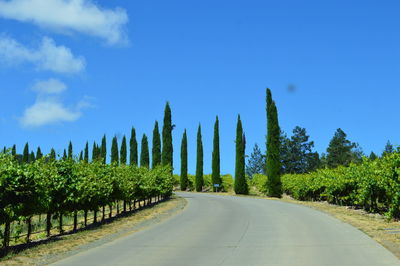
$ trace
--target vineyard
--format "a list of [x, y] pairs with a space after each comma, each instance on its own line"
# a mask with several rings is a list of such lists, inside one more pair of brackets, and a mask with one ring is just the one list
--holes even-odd
[[400, 218], [400, 181], [399, 177], [400, 169], [400, 153], [395, 152], [387, 155], [380, 159], [372, 160], [365, 158], [361, 164], [352, 164], [348, 167], [341, 166], [334, 169], [321, 169], [308, 174], [289, 174], [282, 176], [282, 183], [283, 191], [294, 198], [300, 200], [325, 200], [331, 203], [340, 205], [353, 206], [364, 209], [369, 212], [383, 213], [389, 218]]
[[[33, 221], [40, 220], [45, 220], [45, 232], [47, 237], [51, 236], [54, 220], [58, 222], [57, 227], [60, 233], [64, 233], [63, 224], [67, 219], [73, 221], [72, 230], [76, 231], [80, 225], [84, 227], [88, 225], [88, 213], [92, 214], [94, 224], [99, 220], [101, 214], [104, 221], [106, 208], [110, 217], [114, 208], [116, 208], [116, 214], [120, 212], [119, 207], [121, 202], [123, 211], [134, 208], [142, 202], [146, 204], [166, 198], [172, 194], [173, 180], [170, 167], [158, 166], [153, 169], [122, 165], [108, 165], [98, 161], [87, 163], [83, 161], [77, 162], [71, 159], [53, 160], [46, 157], [29, 164], [20, 164], [11, 154], [4, 153], [0, 155], [0, 225], [2, 229], [0, 235], [4, 247], [8, 247], [12, 238], [20, 238], [22, 224], [26, 230], [25, 239], [28, 243], [31, 239]], [[15, 231], [11, 228], [21, 228]], [[80, 222], [83, 216], [82, 225]]]

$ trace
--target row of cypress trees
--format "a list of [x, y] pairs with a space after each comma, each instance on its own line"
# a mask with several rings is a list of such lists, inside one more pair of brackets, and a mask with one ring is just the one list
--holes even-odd
[[[267, 155], [265, 168], [268, 177], [265, 186], [265, 190], [268, 196], [277, 197], [281, 197], [282, 192], [280, 174], [280, 130], [276, 105], [272, 98], [271, 90], [267, 88], [266, 95], [267, 131], [266, 141], [267, 151]], [[240, 116], [238, 114], [236, 132], [236, 142], [235, 177], [234, 188], [235, 194], [248, 194], [249, 190], [245, 174], [245, 154], [246, 140]], [[213, 184], [221, 185], [220, 164], [219, 137], [219, 120], [217, 115], [214, 126], [214, 132], [212, 158], [212, 180]], [[196, 165], [195, 188], [197, 192], [202, 191], [204, 181], [203, 176], [203, 147], [201, 129], [200, 124], [197, 131], [197, 150]], [[186, 190], [188, 186], [188, 165], [187, 134], [185, 129], [182, 137], [181, 148], [181, 169], [180, 182], [181, 190]], [[213, 191], [218, 190], [214, 186]]]

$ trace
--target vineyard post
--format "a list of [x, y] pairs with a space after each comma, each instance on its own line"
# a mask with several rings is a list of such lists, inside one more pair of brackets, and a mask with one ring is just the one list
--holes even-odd
[[46, 216], [46, 225], [47, 237], [50, 237], [51, 233], [51, 226], [52, 228], [51, 219], [51, 214], [49, 211]]

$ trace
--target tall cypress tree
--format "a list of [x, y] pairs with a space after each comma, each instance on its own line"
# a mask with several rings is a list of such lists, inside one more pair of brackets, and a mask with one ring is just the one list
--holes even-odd
[[124, 135], [122, 140], [120, 152], [120, 161], [121, 165], [126, 165], [127, 161], [127, 146], [126, 139], [125, 135]]
[[147, 136], [144, 133], [142, 139], [141, 143], [141, 147], [140, 162], [140, 167], [144, 167], [148, 168], [150, 164], [149, 160], [149, 149]]
[[62, 160], [66, 160], [68, 158], [67, 155], [66, 149], [64, 149], [63, 154]]
[[12, 154], [15, 158], [16, 154], [16, 146], [15, 143], [12, 147], [11, 155]]
[[187, 143], [187, 139], [186, 128], [183, 134], [181, 145], [181, 165], [180, 184], [181, 190], [184, 191], [187, 189], [188, 181], [188, 158]]
[[112, 141], [111, 154], [111, 163], [113, 164], [117, 164], [117, 165], [119, 164], [119, 160], [118, 145], [117, 137], [115, 135]]
[[155, 121], [154, 129], [153, 130], [152, 149], [152, 168], [154, 168], [161, 163], [161, 142], [159, 130], [158, 121]]
[[42, 158], [43, 156], [43, 154], [39, 146], [37, 149], [36, 156], [36, 158], [37, 160]]
[[[212, 183], [221, 185], [220, 166], [220, 157], [219, 136], [219, 120], [217, 115], [216, 120], [214, 126], [213, 150], [212, 155]], [[215, 192], [217, 188], [213, 187], [213, 189]]]
[[89, 145], [87, 141], [86, 143], [84, 153], [84, 160], [87, 164], [89, 161]]
[[246, 181], [245, 172], [245, 139], [243, 131], [242, 123], [241, 122], [240, 115], [238, 115], [237, 125], [236, 132], [236, 157], [235, 172], [235, 176], [234, 189], [236, 194], [248, 194], [248, 186]]
[[173, 151], [172, 136], [173, 124], [172, 126], [171, 110], [169, 104], [167, 101], [164, 113], [163, 127], [162, 134], [162, 155], [161, 162], [162, 160], [162, 165], [169, 165], [171, 166], [171, 170], [172, 172], [173, 164]]
[[201, 130], [201, 126], [200, 123], [198, 128], [197, 135], [197, 151], [196, 170], [196, 174], [195, 183], [196, 191], [201, 193], [203, 185], [204, 181], [203, 176], [203, 148]]
[[138, 164], [138, 155], [137, 144], [135, 128], [132, 127], [131, 131], [130, 144], [130, 165], [134, 165], [137, 166]]
[[97, 145], [95, 141], [94, 140], [92, 151], [92, 162], [97, 160], [98, 158]]
[[29, 146], [28, 142], [27, 142], [24, 147], [22, 161], [24, 163], [29, 163], [29, 156], [30, 158], [29, 150]]
[[103, 164], [106, 164], [107, 149], [106, 146], [106, 135], [104, 134], [102, 139], [101, 148], [100, 147], [101, 151], [100, 151], [101, 153], [101, 157]]
[[267, 129], [267, 141], [266, 172], [267, 176], [266, 189], [267, 195], [273, 197], [281, 197], [282, 193], [281, 184], [280, 172], [281, 168], [280, 149], [280, 129], [278, 119], [277, 109], [275, 103], [272, 99], [272, 95], [270, 89], [267, 89]]
[[83, 161], [83, 151], [81, 151], [79, 157], [79, 162]]
[[50, 160], [56, 160], [56, 153], [54, 149], [55, 148], [52, 148], [49, 155]]
[[34, 163], [36, 159], [35, 156], [34, 152], [32, 150], [29, 157], [29, 163]]
[[71, 140], [69, 143], [68, 150], [68, 159], [73, 159], [73, 148]]

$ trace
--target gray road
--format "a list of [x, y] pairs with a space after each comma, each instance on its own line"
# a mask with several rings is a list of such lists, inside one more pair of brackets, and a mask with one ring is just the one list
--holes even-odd
[[335, 265], [344, 266], [369, 265], [373, 266], [386, 265], [400, 265], [399, 260], [383, 247], [358, 230], [325, 214], [306, 207], [277, 201], [240, 197], [218, 196], [202, 194], [178, 193], [189, 201], [188, 206], [183, 212], [161, 223], [150, 228], [78, 254], [58, 262], [57, 265], [191, 265], [302, 265], [310, 266]]

